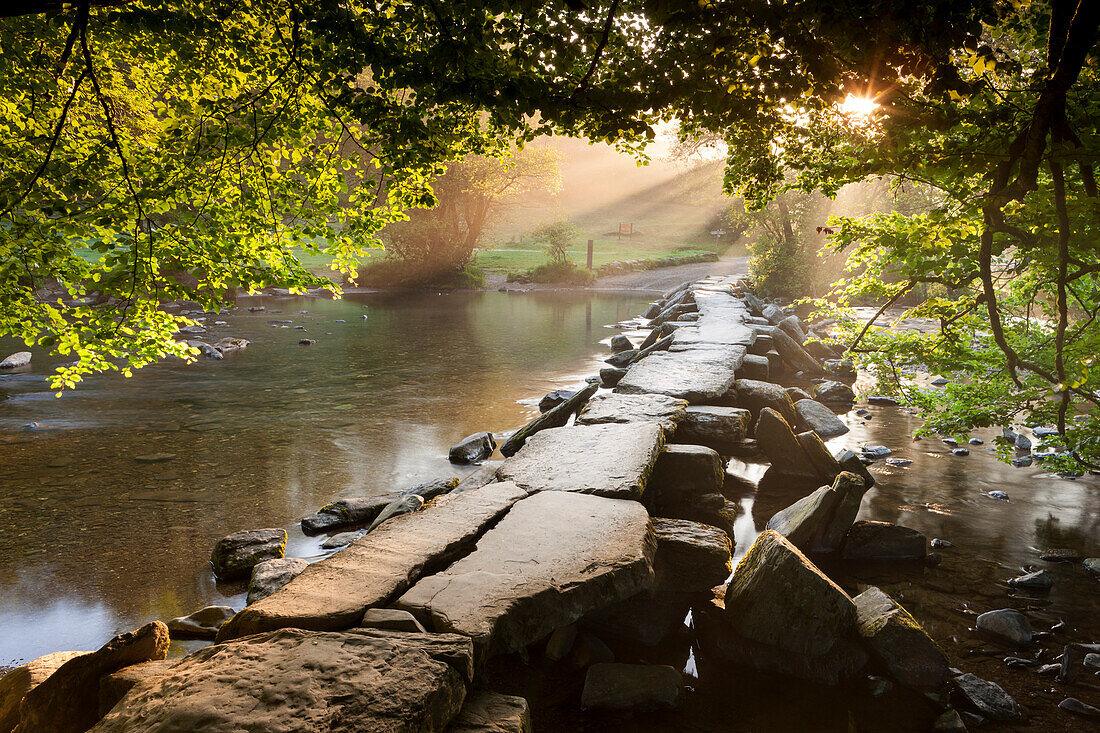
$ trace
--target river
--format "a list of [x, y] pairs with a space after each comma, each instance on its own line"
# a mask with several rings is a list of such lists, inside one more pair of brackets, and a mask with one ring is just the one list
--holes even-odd
[[[473, 431], [512, 429], [533, 414], [532, 398], [596, 373], [615, 325], [644, 310], [647, 294], [546, 291], [521, 294], [487, 293], [353, 296], [341, 301], [269, 297], [243, 300], [213, 332], [252, 339], [249, 349], [218, 362], [160, 364], [128, 379], [103, 375], [57, 400], [42, 381], [50, 366], [42, 359], [29, 373], [0, 377], [0, 391], [12, 394], [0, 407], [0, 481], [0, 666], [55, 650], [96, 648], [116, 632], [216, 603], [243, 606], [243, 586], [214, 584], [207, 561], [215, 540], [235, 530], [276, 525], [290, 529], [289, 556], [319, 558], [319, 542], [294, 529], [299, 518], [334, 498], [388, 490], [459, 471], [446, 462], [447, 447]], [[1100, 642], [1100, 583], [1078, 565], [1042, 562], [1039, 553], [1054, 546], [1100, 557], [1100, 490], [1094, 476], [1066, 480], [1036, 467], [1012, 468], [992, 455], [992, 432], [973, 433], [985, 442], [959, 457], [937, 438], [912, 439], [920, 421], [903, 407], [867, 406], [869, 416], [843, 415], [852, 432], [829, 442], [833, 448], [883, 443], [911, 466], [872, 465], [878, 483], [865, 497], [859, 518], [895, 522], [952, 542], [938, 568], [921, 565], [828, 568], [852, 595], [875, 583], [901, 601], [945, 650], [952, 664], [1003, 685], [1029, 712], [1028, 722], [1012, 729], [1086, 730], [1088, 726], [1053, 707], [1067, 695], [1029, 668], [1011, 669], [1002, 660], [1012, 653], [1051, 661], [1067, 641]], [[838, 689], [810, 686], [700, 659], [689, 626], [656, 649], [611, 643], [620, 660], [671, 664], [685, 671], [691, 692], [679, 711], [593, 721], [577, 712], [582, 676], [537, 660], [498, 659], [488, 673], [494, 689], [529, 698], [537, 730], [666, 731], [927, 730], [926, 705], [898, 691], [873, 695], [862, 678]], [[772, 514], [807, 493], [807, 487], [761, 480], [767, 465], [756, 459], [733, 459], [727, 470], [726, 494], [744, 508], [736, 526], [736, 555], [741, 557]], [[977, 613], [1003, 607], [1022, 609], [1040, 633], [1065, 622], [1037, 645], [1018, 653], [982, 639], [972, 629]], [[1013, 589], [1004, 581], [1038, 566], [1050, 569], [1056, 582], [1048, 594]], [[166, 452], [177, 456], [164, 464], [139, 464], [134, 456]], [[1097, 692], [1079, 688], [1068, 693], [1100, 706]], [[1008, 492], [1007, 502], [987, 495], [994, 490]]]
[[[113, 635], [156, 618], [168, 619], [210, 604], [244, 605], [242, 584], [215, 584], [207, 561], [214, 542], [233, 531], [262, 527], [288, 527], [288, 556], [319, 558], [319, 542], [294, 529], [298, 519], [336, 498], [386, 492], [438, 477], [466, 473], [447, 462], [448, 447], [472, 432], [513, 430], [538, 411], [522, 401], [579, 381], [598, 370], [601, 344], [617, 331], [605, 327], [645, 310], [646, 294], [545, 291], [528, 293], [362, 294], [339, 300], [280, 297], [245, 298], [230, 313], [208, 319], [210, 341], [231, 335], [251, 340], [249, 348], [218, 361], [160, 363], [125, 379], [116, 374], [93, 377], [58, 400], [45, 381], [53, 365], [37, 351], [31, 369], [0, 378], [0, 440], [0, 667], [62, 649], [96, 649]], [[134, 458], [159, 453], [176, 454], [165, 463], [142, 464]], [[4, 342], [5, 356], [20, 345]]]

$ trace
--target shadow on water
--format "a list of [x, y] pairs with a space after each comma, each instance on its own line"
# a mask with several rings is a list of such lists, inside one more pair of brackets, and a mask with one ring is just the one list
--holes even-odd
[[[237, 530], [271, 526], [289, 528], [288, 555], [317, 558], [320, 539], [305, 538], [294, 526], [299, 518], [338, 497], [389, 491], [436, 477], [466, 472], [447, 463], [447, 447], [472, 432], [510, 430], [529, 418], [533, 407], [518, 402], [582, 380], [599, 368], [600, 342], [617, 332], [603, 326], [627, 319], [644, 308], [645, 298], [637, 294], [564, 292], [360, 295], [341, 300], [267, 297], [242, 299], [230, 314], [208, 318], [208, 342], [230, 335], [250, 339], [251, 346], [220, 361], [162, 363], [127, 378], [98, 376], [58, 400], [45, 381], [53, 365], [36, 353], [31, 369], [0, 377], [0, 394], [11, 394], [0, 408], [0, 635], [0, 666], [60, 649], [95, 649], [113, 634], [156, 618], [167, 619], [215, 602], [243, 607], [243, 585], [216, 585], [208, 568], [209, 552], [218, 538]], [[160, 453], [176, 455], [164, 463], [139, 464], [135, 457]], [[317, 340], [313, 346], [298, 346], [303, 337]]]

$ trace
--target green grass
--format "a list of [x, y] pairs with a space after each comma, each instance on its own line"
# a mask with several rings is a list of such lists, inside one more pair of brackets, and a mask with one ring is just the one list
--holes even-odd
[[[613, 238], [594, 240], [593, 266], [597, 268], [608, 262], [696, 254], [714, 251], [713, 247], [707, 248], [690, 245], [662, 245], [630, 243], [625, 237], [621, 242]], [[533, 242], [520, 240], [516, 243], [502, 244], [496, 249], [478, 250], [475, 255], [474, 264], [488, 272], [507, 274], [518, 273], [546, 263], [549, 257]], [[587, 242], [571, 246], [567, 253], [568, 260], [584, 267], [587, 260]], [[532, 250], [528, 251], [511, 251], [507, 250]]]

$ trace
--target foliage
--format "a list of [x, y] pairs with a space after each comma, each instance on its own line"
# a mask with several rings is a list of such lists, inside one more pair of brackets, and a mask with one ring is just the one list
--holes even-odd
[[552, 283], [585, 286], [593, 284], [597, 279], [594, 273], [568, 260], [552, 261], [534, 267], [523, 274], [520, 279], [528, 282], [543, 283]]
[[577, 235], [577, 229], [568, 221], [561, 220], [541, 226], [532, 233], [535, 240], [541, 243], [552, 264], [563, 264], [567, 262], [567, 252]]
[[429, 278], [447, 270], [459, 270], [467, 264], [486, 229], [500, 211], [522, 198], [538, 193], [554, 193], [560, 186], [557, 152], [552, 148], [532, 145], [513, 151], [505, 157], [472, 155], [462, 160], [448, 164], [446, 172], [431, 184], [437, 202], [432, 208], [410, 212], [408, 221], [396, 223], [387, 228], [385, 235], [387, 252], [402, 260], [413, 269], [419, 269]]
[[469, 263], [456, 267], [452, 266], [433, 271], [429, 271], [417, 264], [391, 257], [379, 257], [371, 260], [358, 269], [355, 278], [355, 284], [370, 287], [393, 288], [426, 288], [446, 290], [461, 289], [475, 289], [483, 287], [485, 282], [484, 270]]

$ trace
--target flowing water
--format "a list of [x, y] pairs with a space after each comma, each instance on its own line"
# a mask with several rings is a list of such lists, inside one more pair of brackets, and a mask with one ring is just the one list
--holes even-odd
[[[60, 649], [96, 649], [111, 636], [156, 618], [168, 619], [213, 603], [243, 606], [243, 586], [214, 583], [207, 559], [216, 540], [238, 529], [288, 527], [288, 556], [320, 557], [319, 543], [294, 528], [298, 519], [339, 497], [382, 493], [441, 476], [465, 473], [447, 462], [447, 447], [473, 432], [511, 430], [530, 418], [532, 406], [517, 402], [580, 381], [597, 370], [610, 325], [644, 310], [645, 295], [548, 291], [522, 294], [488, 293], [349, 296], [343, 300], [268, 297], [243, 299], [229, 314], [207, 318], [209, 341], [230, 335], [250, 339], [251, 346], [220, 361], [162, 363], [125, 379], [117, 375], [95, 377], [58, 400], [45, 381], [53, 366], [37, 352], [31, 370], [0, 377], [0, 438], [0, 667]], [[140, 463], [135, 458], [161, 453], [176, 454], [164, 463]], [[4, 343], [5, 356], [19, 345]]]
[[[289, 555], [316, 559], [320, 545], [295, 529], [296, 520], [334, 498], [388, 490], [457, 471], [446, 462], [446, 447], [474, 431], [511, 429], [532, 415], [530, 399], [596, 372], [615, 324], [643, 310], [645, 295], [537, 292], [524, 294], [372, 295], [338, 301], [274, 298], [244, 300], [212, 333], [248, 337], [254, 345], [222, 361], [158, 365], [131, 378], [99, 377], [57, 401], [42, 380], [48, 365], [39, 361], [29, 373], [0, 377], [0, 391], [12, 396], [0, 405], [0, 665], [60, 649], [95, 649], [114, 633], [216, 603], [243, 606], [243, 586], [214, 584], [207, 563], [209, 550], [220, 536], [245, 528], [284, 526], [290, 530]], [[1034, 468], [1013, 468], [995, 460], [991, 432], [963, 458], [935, 438], [912, 439], [920, 422], [903, 408], [871, 406], [869, 418], [846, 414], [852, 432], [830, 442], [833, 448], [882, 443], [913, 463], [907, 467], [872, 466], [878, 484], [866, 494], [859, 518], [895, 522], [951, 542], [938, 568], [916, 564], [828, 569], [852, 595], [876, 583], [903, 603], [944, 649], [952, 664], [1003, 685], [1028, 711], [1028, 721], [1008, 729], [1089, 730], [1089, 724], [1053, 707], [1068, 694], [1100, 706], [1100, 688], [1064, 688], [1028, 669], [1008, 668], [1002, 658], [1013, 654], [1050, 661], [1068, 641], [1100, 642], [1100, 583], [1078, 565], [1042, 562], [1040, 552], [1057, 546], [1100, 557], [1100, 487], [1093, 476], [1070, 481]], [[928, 706], [897, 691], [873, 696], [862, 678], [840, 688], [820, 688], [708, 661], [688, 628], [657, 648], [612, 644], [619, 660], [671, 664], [686, 671], [691, 691], [680, 711], [611, 718], [577, 714], [583, 674], [539, 659], [500, 658], [489, 672], [494, 688], [529, 698], [538, 730], [644, 731], [779, 731], [928, 730]], [[745, 509], [736, 526], [736, 555], [743, 555], [770, 516], [813, 488], [768, 479], [760, 461], [734, 459], [727, 470], [727, 494]], [[1007, 606], [1025, 611], [1038, 632], [1066, 623], [1035, 645], [1016, 651], [982, 639], [972, 629], [977, 613]], [[1004, 582], [1031, 567], [1047, 567], [1056, 580], [1049, 594], [1014, 590]], [[166, 463], [138, 464], [136, 455], [175, 453]], [[993, 490], [1008, 492], [1008, 502], [987, 496]], [[297, 346], [303, 337], [317, 339], [314, 346]]]

